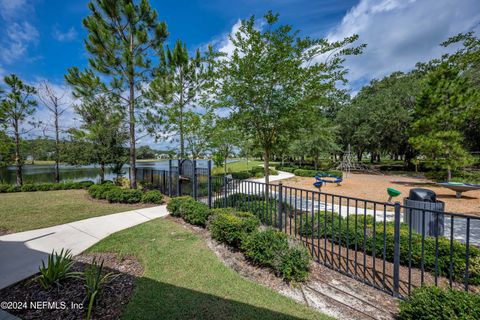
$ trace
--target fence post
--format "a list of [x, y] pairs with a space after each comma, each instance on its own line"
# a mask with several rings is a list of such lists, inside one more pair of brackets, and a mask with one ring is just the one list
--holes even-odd
[[226, 175], [224, 175], [224, 206], [226, 209], [227, 205], [227, 184], [228, 186], [227, 180], [228, 180]]
[[177, 161], [177, 192], [177, 196], [182, 196], [181, 191], [181, 181], [180, 177], [182, 173], [181, 166], [181, 161], [179, 158]]
[[212, 194], [211, 173], [211, 160], [208, 160], [208, 205], [210, 209], [212, 206]]
[[197, 164], [196, 160], [193, 160], [193, 193], [193, 197], [196, 201], [197, 199]]
[[283, 185], [281, 181], [278, 186], [278, 193], [279, 191], [278, 198], [278, 225], [280, 230], [284, 229], [283, 228]]
[[400, 215], [401, 207], [399, 202], [395, 202], [394, 225], [394, 256], [393, 283], [393, 293], [395, 297], [399, 297], [399, 284], [400, 262]]
[[172, 180], [172, 161], [173, 160], [169, 159], [169, 175], [168, 173], [169, 178], [168, 181], [169, 179], [168, 193], [170, 198], [172, 195], [172, 187], [173, 189]]

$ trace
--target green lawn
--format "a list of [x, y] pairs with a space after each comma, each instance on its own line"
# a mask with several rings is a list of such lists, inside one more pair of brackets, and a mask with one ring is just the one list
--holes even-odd
[[63, 190], [61, 191], [25, 192], [0, 194], [0, 230], [7, 230], [11, 232], [17, 232], [34, 229], [42, 228], [97, 216], [132, 210], [141, 206], [118, 204], [110, 204], [102, 201], [91, 200], [85, 190]]
[[[263, 168], [263, 161], [251, 160], [247, 162], [244, 158], [235, 162], [227, 163], [227, 171], [232, 172], [246, 171], [251, 169], [253, 167], [262, 166]], [[224, 172], [224, 168], [222, 167], [215, 167], [211, 170], [213, 174], [220, 174]], [[270, 167], [274, 166], [279, 163], [277, 162], [270, 162]]]
[[139, 225], [112, 235], [95, 245], [88, 251], [95, 252], [116, 252], [122, 255], [132, 255], [137, 257], [145, 269], [145, 275], [138, 280], [135, 292], [123, 315], [123, 319], [329, 319], [328, 317], [293, 301], [267, 288], [243, 278], [231, 269], [227, 268], [207, 246], [203, 239], [175, 222], [164, 219], [157, 219], [150, 222]]

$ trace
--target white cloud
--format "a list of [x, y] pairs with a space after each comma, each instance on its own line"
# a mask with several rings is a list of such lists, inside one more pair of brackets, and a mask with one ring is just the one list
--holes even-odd
[[241, 24], [241, 20], [238, 20], [232, 27], [230, 33], [222, 36], [219, 40], [218, 38], [216, 45], [217, 45], [219, 49], [218, 50], [225, 53], [229, 56], [233, 54], [235, 48], [229, 36], [231, 35], [233, 36], [239, 31]]
[[24, 10], [26, 6], [26, 1], [24, 0], [0, 0], [0, 15], [4, 20], [8, 21], [15, 18], [19, 15], [22, 14], [22, 10]]
[[62, 42], [66, 42], [75, 40], [77, 38], [78, 34], [74, 27], [72, 27], [65, 32], [63, 32], [59, 29], [58, 25], [54, 25], [52, 33], [52, 37], [56, 40]]
[[345, 64], [350, 71], [348, 78], [352, 83], [352, 87], [356, 88], [373, 78], [380, 78], [396, 70], [407, 71], [413, 68], [416, 62], [429, 60], [437, 57], [446, 52], [439, 44], [451, 36], [461, 32], [467, 31], [480, 22], [479, 0], [460, 0], [456, 1], [444, 0], [361, 0], [359, 4], [352, 8], [344, 17], [341, 23], [328, 34], [329, 40], [339, 40], [356, 33], [360, 35], [359, 43], [366, 43], [367, 47], [362, 55], [348, 58]]
[[21, 23], [14, 22], [9, 25], [5, 31], [5, 36], [2, 40], [2, 44], [3, 48], [0, 52], [0, 57], [3, 62], [7, 64], [10, 64], [20, 59], [24, 58], [28, 50], [29, 46], [37, 44], [39, 39], [40, 35], [37, 29], [32, 25], [25, 21]]

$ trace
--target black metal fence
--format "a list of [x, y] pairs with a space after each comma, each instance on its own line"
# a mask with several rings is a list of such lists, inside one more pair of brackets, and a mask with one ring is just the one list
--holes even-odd
[[[480, 282], [480, 217], [417, 208], [397, 203], [393, 204], [337, 195], [285, 186], [252, 181], [231, 179], [223, 176], [210, 176], [210, 167], [194, 170], [190, 195], [212, 207], [233, 207], [256, 214], [264, 224], [278, 229], [301, 241], [306, 245], [315, 261], [357, 280], [398, 297], [408, 296], [412, 289], [425, 284], [476, 291]], [[174, 169], [168, 173], [148, 173], [147, 177], [152, 181], [157, 181], [161, 191], [172, 196], [183, 195], [181, 175]], [[412, 220], [421, 219], [420, 228], [414, 227]]]

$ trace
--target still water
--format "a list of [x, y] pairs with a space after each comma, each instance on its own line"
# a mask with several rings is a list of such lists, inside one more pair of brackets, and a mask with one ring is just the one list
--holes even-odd
[[[89, 180], [98, 182], [99, 178], [98, 171], [98, 166], [94, 165], [82, 166], [78, 166], [60, 165], [60, 177], [62, 181], [76, 181]], [[33, 183], [54, 182], [54, 165], [25, 165], [23, 168], [23, 177], [25, 183]], [[0, 167], [0, 183], [7, 183], [14, 184], [16, 181], [16, 166], [8, 166], [6, 167]], [[147, 168], [159, 170], [168, 170], [169, 166], [169, 160], [163, 160], [161, 161], [141, 162], [137, 162], [137, 168]], [[107, 167], [106, 170], [105, 178], [111, 180], [117, 175], [112, 173], [111, 169]], [[207, 167], [207, 160], [197, 160], [197, 167]], [[128, 164], [123, 169], [124, 174], [128, 177]], [[172, 161], [175, 165], [176, 160]]]

